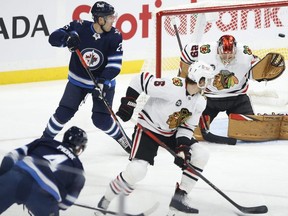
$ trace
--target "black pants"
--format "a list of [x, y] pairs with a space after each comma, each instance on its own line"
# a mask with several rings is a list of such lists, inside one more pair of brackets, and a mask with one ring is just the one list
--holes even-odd
[[225, 110], [227, 115], [231, 114], [229, 113], [243, 114], [247, 114], [254, 115], [254, 113], [249, 97], [246, 95], [239, 95], [239, 96], [224, 98], [207, 98], [207, 105], [203, 113], [205, 115], [209, 115], [210, 117], [210, 122], [212, 122], [214, 118], [218, 115], [219, 112], [224, 112]]

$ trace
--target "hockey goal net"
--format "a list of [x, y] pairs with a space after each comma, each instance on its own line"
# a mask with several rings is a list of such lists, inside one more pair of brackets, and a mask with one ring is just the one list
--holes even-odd
[[[216, 41], [224, 34], [232, 34], [240, 43], [248, 45], [254, 54], [262, 58], [269, 52], [277, 52], [282, 54], [287, 61], [288, 57], [288, 1], [263, 1], [249, 0], [235, 1], [231, 0], [229, 1], [214, 1], [194, 3], [187, 5], [164, 9], [157, 11], [153, 14], [153, 24], [150, 30], [150, 43], [147, 47], [147, 52], [146, 59], [143, 64], [142, 71], [148, 71], [156, 74], [157, 77], [172, 75], [177, 75], [177, 71], [179, 66], [180, 52], [180, 47], [192, 41], [196, 43], [203, 41]], [[286, 83], [288, 77], [285, 71], [282, 76], [274, 81], [258, 83], [251, 82], [249, 91], [252, 101], [256, 101], [257, 103], [268, 102], [272, 104], [279, 104], [284, 105], [288, 103], [288, 87]], [[148, 98], [140, 97], [139, 101], [140, 107]], [[176, 27], [180, 37], [177, 40]], [[282, 34], [287, 36], [285, 37], [280, 37], [279, 34]]]

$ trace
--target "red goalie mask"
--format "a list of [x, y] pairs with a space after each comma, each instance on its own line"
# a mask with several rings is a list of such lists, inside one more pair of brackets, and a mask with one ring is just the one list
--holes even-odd
[[231, 35], [225, 35], [221, 36], [218, 42], [218, 53], [221, 60], [223, 64], [227, 65], [228, 64], [233, 60], [235, 59], [236, 51], [236, 42], [235, 38]]

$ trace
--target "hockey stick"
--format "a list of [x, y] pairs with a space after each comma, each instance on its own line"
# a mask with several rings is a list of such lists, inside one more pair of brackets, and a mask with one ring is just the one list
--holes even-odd
[[[86, 63], [79, 49], [75, 49], [77, 50], [75, 51], [81, 63], [85, 69], [89, 76], [93, 82], [95, 86], [95, 90], [99, 92], [99, 97], [104, 103], [108, 110], [115, 122], [118, 126], [123, 136], [126, 140], [126, 143], [129, 143], [129, 147], [131, 151], [131, 146], [130, 142], [125, 133], [123, 128], [120, 123], [114, 112], [106, 99], [103, 97], [101, 89], [99, 87], [95, 78], [90, 70], [89, 66]], [[121, 145], [121, 146], [127, 153], [127, 147]]]
[[[240, 205], [235, 202], [225, 194], [217, 187], [206, 178], [200, 172], [196, 171], [190, 163], [186, 163], [189, 169], [192, 173], [196, 175], [200, 178], [210, 186], [217, 192], [222, 196], [240, 211], [243, 213], [250, 214], [260, 214], [267, 213], [268, 211], [268, 209], [266, 205], [257, 206], [253, 207], [245, 207]], [[156, 142], [162, 147], [166, 149], [170, 154], [176, 158], [177, 157], [178, 157], [176, 153], [172, 150], [163, 142], [158, 138], [150, 131], [139, 124], [136, 125], [146, 134], [152, 139]]]
[[237, 143], [237, 139], [229, 137], [227, 137], [216, 135], [210, 132], [208, 128], [207, 121], [205, 120], [205, 116], [202, 114], [200, 118], [200, 126], [201, 124], [200, 130], [202, 135], [204, 139], [205, 140], [209, 142], [213, 142], [215, 143], [222, 144], [235, 145]]
[[[204, 115], [202, 115], [200, 121], [202, 121], [203, 128], [200, 128], [201, 133], [205, 141], [212, 142], [216, 143], [221, 144], [235, 145], [237, 141], [237, 140], [233, 138], [225, 137], [217, 135], [214, 134], [209, 131], [207, 123], [205, 119]], [[180, 37], [178, 29], [176, 25], [175, 19], [173, 16], [172, 21], [172, 23], [174, 28], [178, 43], [180, 51], [181, 54], [183, 48]]]
[[[85, 205], [84, 204], [74, 203], [74, 205], [80, 207], [93, 210], [98, 211], [102, 212], [100, 213], [115, 215], [119, 215], [119, 213], [115, 211], [104, 210], [100, 208], [97, 208]], [[158, 202], [156, 203], [152, 206], [152, 207], [141, 213], [137, 214], [132, 214], [124, 213], [123, 216], [147, 216], [151, 214], [158, 208], [159, 204], [159, 202]]]

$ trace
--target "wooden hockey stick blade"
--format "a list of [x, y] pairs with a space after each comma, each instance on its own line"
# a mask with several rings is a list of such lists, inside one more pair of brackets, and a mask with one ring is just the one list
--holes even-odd
[[205, 140], [209, 142], [213, 142], [216, 143], [221, 144], [236, 145], [237, 141], [237, 139], [233, 138], [227, 137], [216, 135], [212, 133], [209, 131], [205, 131], [201, 133], [203, 134], [202, 135], [204, 139]]
[[[80, 207], [93, 210], [98, 211], [105, 214], [118, 215], [118, 212], [114, 211], [104, 210], [100, 208], [93, 207], [82, 204], [76, 203], [74, 203], [74, 205]], [[147, 216], [153, 213], [159, 206], [159, 202], [156, 202], [152, 207], [141, 213], [137, 214], [132, 214], [124, 213], [124, 216]]]
[[[189, 171], [196, 175], [210, 186], [223, 197], [239, 210], [243, 213], [256, 214], [261, 214], [269, 212], [267, 206], [264, 205], [252, 207], [245, 207], [240, 205], [235, 202], [217, 187], [204, 176], [201, 173], [194, 169], [194, 168], [190, 163], [186, 163], [188, 167]], [[149, 130], [143, 127], [139, 124], [138, 123], [138, 127], [147, 135], [156, 142], [162, 147], [166, 149], [169, 153], [175, 157], [175, 158], [178, 157], [176, 153], [171, 149], [163, 142], [157, 137]]]

